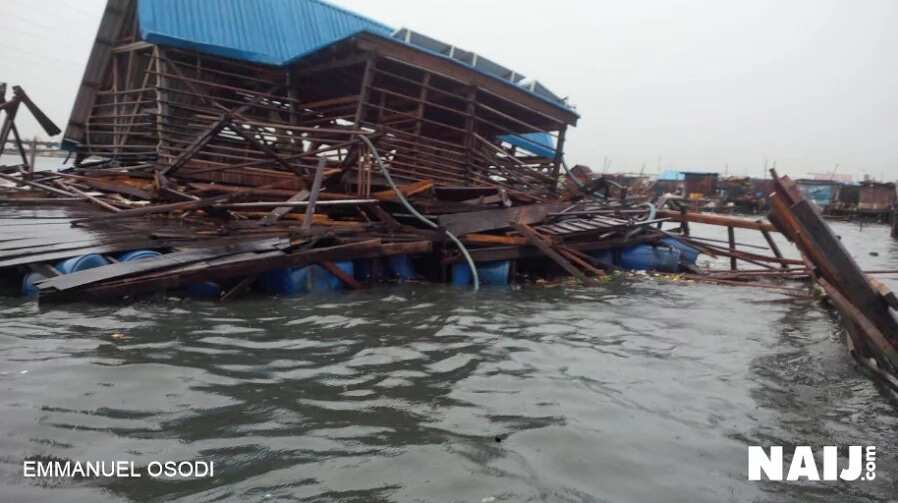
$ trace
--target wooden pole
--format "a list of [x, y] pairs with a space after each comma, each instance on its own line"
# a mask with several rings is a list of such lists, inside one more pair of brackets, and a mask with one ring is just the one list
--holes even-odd
[[[736, 251], [735, 231], [733, 226], [729, 226], [727, 228], [728, 232], [729, 246], [729, 250], [733, 253], [737, 252]], [[735, 256], [731, 256], [731, 271], [737, 271], [737, 259]]]
[[38, 141], [36, 135], [32, 140], [30, 146], [29, 160], [27, 170], [26, 178], [30, 180], [34, 178], [33, 177], [35, 166], [37, 149], [37, 145]]
[[561, 129], [558, 134], [555, 150], [555, 156], [553, 162], [553, 166], [552, 177], [555, 182], [552, 188], [552, 194], [557, 193], [558, 188], [558, 184], [561, 167], [563, 160], [563, 155], [565, 143], [567, 126], [565, 124]]
[[[760, 231], [767, 242], [770, 249], [779, 260], [784, 258], [778, 246], [773, 239], [769, 231], [765, 229], [761, 229]], [[781, 263], [781, 267], [784, 269], [788, 269], [788, 265], [784, 263]]]
[[891, 235], [894, 239], [898, 239], [898, 205], [897, 203], [892, 214], [892, 228]]
[[314, 216], [316, 204], [319, 196], [326, 162], [325, 159], [320, 159], [316, 170], [312, 188], [309, 196], [308, 205], [306, 209], [305, 217], [302, 224], [302, 229], [306, 231], [311, 229], [312, 223]]

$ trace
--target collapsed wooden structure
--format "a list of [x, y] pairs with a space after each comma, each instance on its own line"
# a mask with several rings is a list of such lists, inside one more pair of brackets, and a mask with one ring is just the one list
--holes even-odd
[[[11, 186], [0, 193], [0, 276], [12, 277], [46, 300], [120, 299], [161, 291], [211, 285], [214, 298], [227, 301], [256, 287], [270, 293], [285, 293], [270, 284], [293, 281], [299, 272], [317, 267], [344, 288], [360, 288], [394, 276], [468, 285], [465, 261], [487, 269], [499, 264], [499, 284], [520, 277], [569, 275], [588, 285], [615, 269], [657, 269], [697, 281], [751, 286], [804, 297], [808, 292], [783, 281], [815, 278], [848, 322], [853, 350], [863, 364], [894, 385], [897, 366], [895, 321], [887, 307], [898, 305], [881, 284], [867, 280], [791, 181], [774, 176], [771, 222], [691, 212], [687, 206], [660, 211], [624, 191], [583, 184], [572, 177], [563, 185], [565, 130], [579, 118], [572, 108], [535, 83], [525, 87], [516, 73], [456, 48], [402, 30], [395, 32], [313, 0], [297, 0], [297, 4], [341, 18], [328, 43], [274, 64], [254, 54], [241, 58], [235, 47], [212, 46], [198, 36], [193, 45], [153, 24], [153, 8], [160, 0], [110, 0], [63, 142], [76, 156], [74, 168], [34, 174], [26, 164], [9, 168], [0, 178]], [[690, 222], [726, 226], [729, 240], [722, 241], [692, 235]], [[797, 244], [803, 259], [785, 258], [771, 234], [779, 231]], [[730, 259], [727, 270], [698, 269], [694, 262], [698, 253]], [[737, 243], [736, 228], [761, 232], [768, 248]], [[207, 9], [208, 2], [182, 0], [188, 18]], [[715, 176], [695, 180], [697, 194], [717, 184]], [[74, 267], [80, 258], [91, 258], [92, 267]], [[665, 222], [679, 223], [677, 228], [662, 230]], [[33, 106], [17, 91], [18, 101]]]
[[[602, 270], [589, 262], [588, 251], [664, 239], [645, 208], [634, 212], [623, 204], [567, 214], [584, 195], [560, 191], [565, 133], [579, 118], [572, 108], [543, 86], [478, 55], [407, 30], [394, 30], [316, 0], [240, 4], [269, 21], [261, 30], [230, 2], [109, 0], [62, 143], [76, 154], [74, 168], [32, 179], [12, 177], [7, 181], [28, 190], [15, 194], [12, 203], [41, 202], [43, 192], [61, 202], [85, 201], [104, 214], [70, 220], [89, 237], [77, 232], [54, 240], [26, 235], [12, 239], [0, 254], [0, 267], [24, 267], [41, 276], [34, 285], [45, 297], [85, 295], [108, 299], [213, 279], [229, 287], [252, 284], [258, 273], [319, 263], [352, 287], [356, 282], [333, 265], [342, 260], [429, 255], [425, 275], [445, 280], [465, 251], [447, 244], [447, 237], [460, 236], [471, 248], [469, 256], [478, 263], [545, 256], [584, 282]], [[140, 248], [163, 251], [165, 256], [136, 265], [114, 264], [60, 277], [46, 262], [79, 255], [119, 253]], [[276, 30], [282, 17], [294, 33], [273, 40], [265, 30]]]
[[407, 182], [431, 180], [439, 187], [501, 187], [513, 198], [526, 202], [542, 201], [554, 194], [560, 176], [565, 132], [578, 118], [568, 105], [551, 102], [511, 81], [479, 71], [477, 67], [380, 33], [361, 31], [307, 54], [294, 63], [278, 66], [228, 58], [181, 47], [142, 40], [138, 4], [151, 0], [111, 0], [101, 25], [100, 42], [95, 46], [65, 136], [65, 143], [77, 153], [76, 166], [93, 157], [110, 161], [132, 173], [145, 173], [161, 167], [161, 176], [206, 183], [220, 182], [247, 187], [276, 184], [279, 188], [301, 190], [321, 158], [328, 168], [325, 186], [366, 197], [385, 184], [373, 172], [373, 162], [352, 138], [356, 133], [369, 135], [397, 179]]

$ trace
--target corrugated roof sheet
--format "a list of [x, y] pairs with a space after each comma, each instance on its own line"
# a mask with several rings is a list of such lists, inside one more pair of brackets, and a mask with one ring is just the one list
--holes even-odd
[[674, 170], [666, 170], [658, 174], [657, 180], [666, 181], [685, 181], [685, 174], [682, 172]]
[[[279, 66], [287, 65], [318, 50], [362, 32], [367, 32], [387, 39], [400, 41], [418, 49], [450, 59], [498, 80], [519, 84], [521, 77], [516, 73], [488, 60], [478, 65], [477, 56], [471, 52], [471, 62], [439, 52], [417, 39], [411, 40], [392, 36], [405, 33], [351, 11], [320, 0], [138, 0], [138, 15], [141, 38], [147, 42], [194, 50], [223, 57], [264, 64]], [[575, 109], [539, 83], [533, 83], [521, 88], [545, 101], [570, 111]], [[437, 44], [443, 43], [430, 39]]]
[[266, 64], [281, 66], [333, 43], [363, 31], [388, 37], [394, 30], [387, 26], [352, 12], [319, 0], [139, 0], [138, 14], [141, 37], [148, 42], [192, 49], [225, 57]]
[[526, 133], [524, 134], [502, 135], [499, 139], [533, 154], [545, 158], [554, 158], [556, 154], [555, 140], [549, 133]]

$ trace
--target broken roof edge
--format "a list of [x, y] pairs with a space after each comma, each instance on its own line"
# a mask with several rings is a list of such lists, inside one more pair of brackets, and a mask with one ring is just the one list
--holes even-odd
[[[580, 116], [574, 107], [560, 98], [556, 101], [536, 92], [536, 85], [542, 86], [547, 90], [549, 89], [536, 79], [528, 79], [535, 84], [532, 89], [521, 85], [520, 83], [509, 80], [483, 70], [474, 65], [466, 63], [450, 56], [428, 48], [406, 42], [402, 40], [391, 37], [384, 37], [380, 34], [372, 33], [373, 35], [390, 40], [429, 54], [435, 55], [441, 58], [454, 63], [464, 68], [467, 68], [514, 88], [522, 90], [531, 95], [536, 97], [549, 104], [560, 108], [575, 115], [579, 118]], [[548, 93], [555, 94], [550, 89]], [[516, 74], [514, 70], [511, 71]]]
[[440, 53], [388, 36], [366, 30], [362, 30], [340, 40], [320, 46], [315, 50], [291, 59], [285, 66], [295, 64], [333, 46], [367, 35], [383, 41], [413, 50], [439, 59], [451, 63], [459, 68], [477, 73], [507, 87], [516, 92], [520, 92], [537, 99], [546, 104], [573, 117], [572, 121], [566, 122], [573, 127], [581, 117], [577, 110], [565, 102], [556, 102], [517, 84], [511, 81], [483, 71], [473, 66]]
[[[403, 32], [426, 38], [436, 44], [447, 45], [429, 36], [404, 28], [395, 29], [385, 24], [324, 0], [268, 0], [258, 3], [269, 8], [257, 7], [255, 2], [245, 3], [233, 0], [204, 1], [194, 0], [137, 0], [138, 32], [141, 39], [145, 42], [194, 50], [208, 54], [272, 66], [290, 66], [322, 50], [363, 33], [401, 44], [455, 63], [501, 82], [510, 83], [549, 104], [575, 114], [574, 107], [535, 79], [526, 86], [522, 85], [522, 75], [477, 53], [457, 48], [460, 51], [471, 55], [471, 62], [442, 53], [431, 46], [414, 41], [414, 37], [396, 38]], [[483, 66], [484, 62], [503, 70], [510, 75], [499, 74]], [[232, 27], [208, 22], [211, 16], [225, 24], [236, 23]], [[219, 12], [211, 12], [209, 5], [219, 7]]]
[[396, 29], [374, 19], [325, 0], [308, 0], [335, 10], [356, 18], [361, 21], [374, 25], [376, 25], [386, 31], [395, 32]]
[[204, 54], [242, 61], [249, 62], [278, 67], [287, 66], [275, 58], [265, 54], [212, 44], [207, 44], [170, 36], [154, 33], [146, 33], [141, 29], [140, 38], [144, 41], [156, 45], [168, 46], [200, 52]]

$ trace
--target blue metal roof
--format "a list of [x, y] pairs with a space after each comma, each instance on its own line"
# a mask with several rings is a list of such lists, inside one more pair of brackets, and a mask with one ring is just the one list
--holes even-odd
[[666, 170], [658, 174], [657, 180], [664, 181], [685, 181], [685, 174], [682, 172], [674, 170]]
[[141, 38], [148, 42], [192, 49], [224, 57], [271, 65], [282, 66], [324, 47], [363, 31], [389, 37], [394, 30], [385, 25], [352, 12], [319, 0], [139, 0], [138, 11]]
[[[494, 79], [510, 83], [551, 104], [573, 112], [572, 107], [539, 84], [519, 85], [520, 75], [489, 61], [479, 61], [475, 55], [470, 63], [442, 53], [415, 40], [406, 40], [392, 36], [405, 33], [356, 13], [321, 0], [138, 0], [138, 19], [141, 38], [147, 42], [189, 49], [228, 58], [276, 66], [285, 66], [326, 47], [362, 32], [367, 32], [386, 39], [401, 42], [416, 48], [460, 63]], [[502, 71], [510, 73], [508, 77], [502, 75]]]
[[556, 154], [555, 141], [553, 137], [547, 133], [527, 133], [525, 134], [512, 134], [499, 136], [499, 139], [533, 154], [545, 158], [554, 158]]

